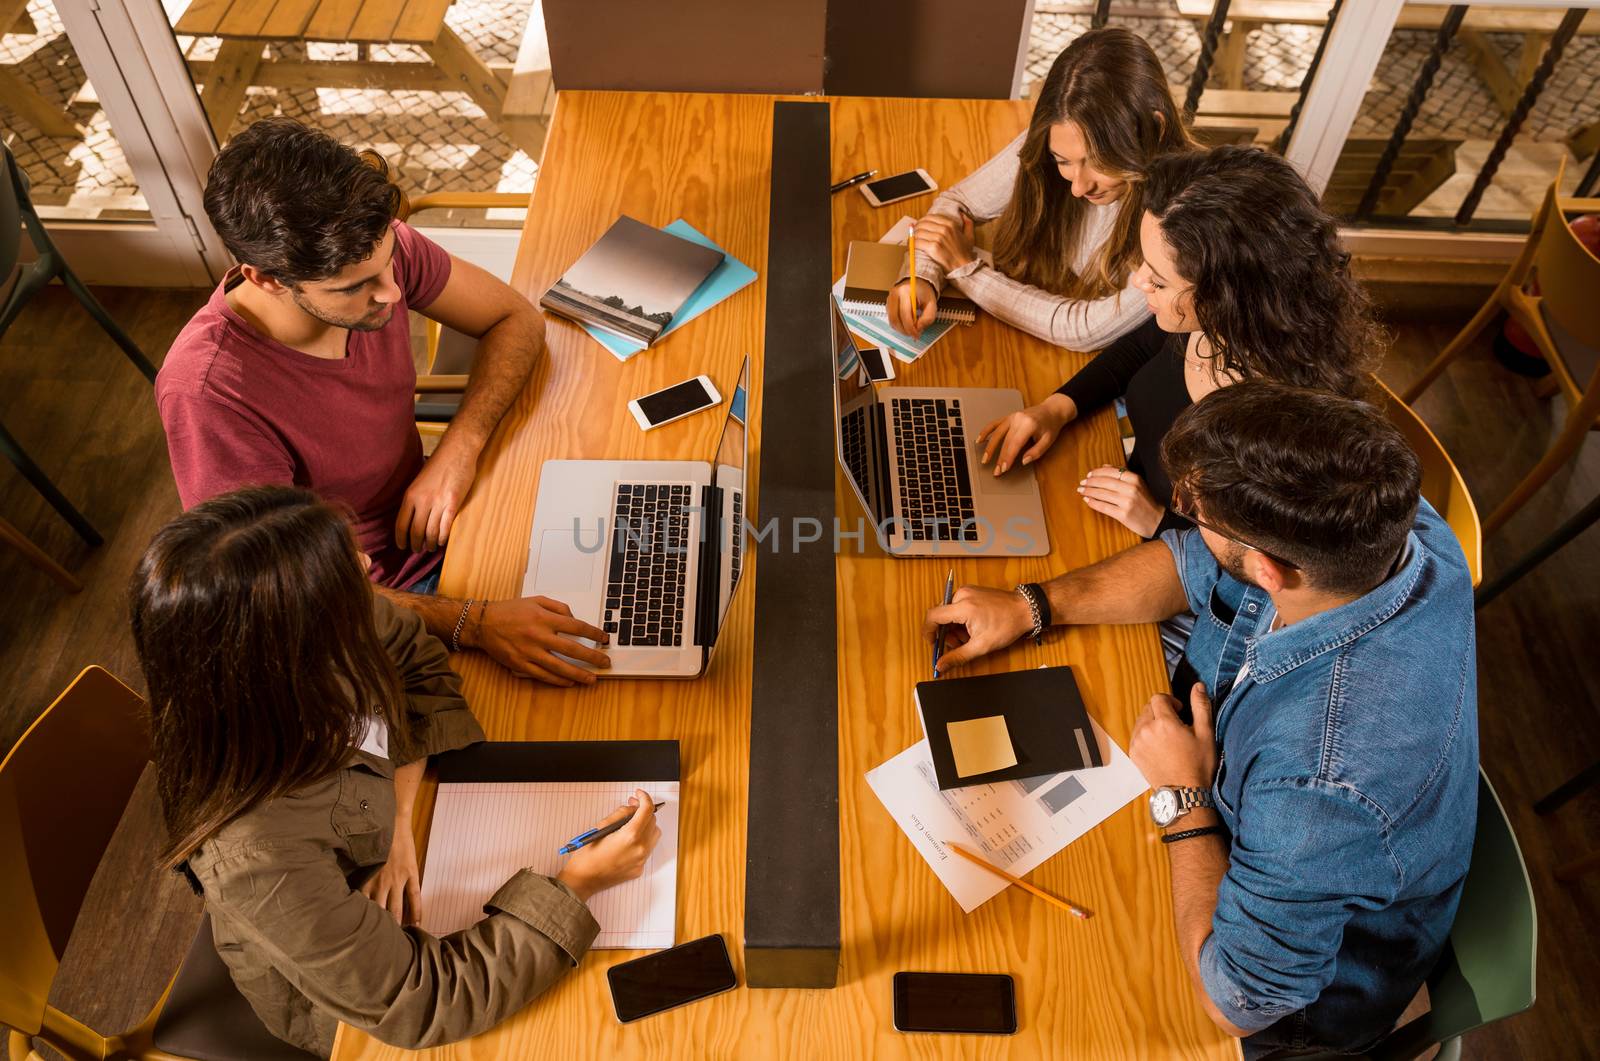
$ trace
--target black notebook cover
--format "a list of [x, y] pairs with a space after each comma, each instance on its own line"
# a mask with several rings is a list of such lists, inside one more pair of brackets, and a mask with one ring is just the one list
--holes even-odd
[[536, 781], [557, 782], [592, 781], [621, 781], [636, 782], [681, 780], [679, 742], [672, 740], [625, 741], [482, 742], [433, 757], [439, 783], [490, 783]]
[[[1050, 774], [1105, 765], [1071, 668], [1064, 666], [921, 682], [916, 686], [916, 697], [939, 785], [942, 790]], [[958, 774], [946, 727], [948, 723], [1003, 714], [1017, 760], [1013, 767], [963, 777]]]

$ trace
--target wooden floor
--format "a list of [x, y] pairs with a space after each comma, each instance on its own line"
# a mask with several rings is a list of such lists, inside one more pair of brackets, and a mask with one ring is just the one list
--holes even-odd
[[[125, 582], [145, 542], [179, 508], [149, 387], [60, 288], [42, 295], [0, 344], [0, 419], [107, 537], [101, 549], [86, 549], [8, 464], [0, 468], [0, 512], [85, 581], [85, 592], [69, 596], [11, 552], [0, 550], [0, 582], [9, 587], [0, 619], [0, 750], [9, 745], [83, 666], [97, 662], [142, 689], [126, 627]], [[1468, 1038], [1465, 1054], [1474, 1058], [1600, 1056], [1600, 1009], [1591, 1004], [1600, 982], [1600, 951], [1591, 942], [1600, 917], [1600, 870], [1571, 885], [1554, 881], [1553, 866], [1600, 845], [1600, 787], [1545, 819], [1531, 813], [1532, 800], [1600, 756], [1600, 681], [1595, 632], [1600, 629], [1600, 529], [1594, 529], [1480, 613], [1479, 635], [1481, 744], [1488, 771], [1511, 814], [1538, 894], [1540, 1001], [1530, 1013]], [[113, 1032], [133, 1022], [154, 1001], [187, 944], [199, 907], [171, 878], [151, 872], [139, 840], [155, 827], [147, 808], [115, 849], [92, 896], [93, 930], [83, 921], [58, 982], [54, 1002], [97, 1027]], [[1484, 512], [1503, 495], [1542, 451], [1564, 412], [1558, 402], [1536, 399], [1527, 381], [1506, 373], [1481, 350], [1470, 354], [1426, 394], [1418, 406], [1456, 458]], [[1591, 438], [1576, 465], [1556, 477], [1484, 550], [1490, 577], [1600, 489], [1600, 438]], [[107, 289], [99, 294], [155, 361], [206, 294]], [[1413, 317], [1397, 326], [1397, 343], [1383, 374], [1393, 386], [1404, 382], [1450, 337], [1462, 316], [1430, 322]]]

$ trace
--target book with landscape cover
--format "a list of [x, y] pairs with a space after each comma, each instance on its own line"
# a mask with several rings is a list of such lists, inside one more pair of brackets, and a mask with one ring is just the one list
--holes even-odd
[[540, 306], [553, 313], [648, 346], [664, 331], [681, 306], [724, 260], [723, 253], [647, 225], [624, 215], [541, 297]]
[[[849, 248], [842, 304], [846, 311], [887, 316], [886, 299], [899, 278], [901, 267], [906, 255], [906, 246], [902, 244], [862, 241], [852, 241]], [[936, 320], [970, 324], [975, 321], [977, 308], [974, 302], [953, 293], [948, 289], [938, 297]]]

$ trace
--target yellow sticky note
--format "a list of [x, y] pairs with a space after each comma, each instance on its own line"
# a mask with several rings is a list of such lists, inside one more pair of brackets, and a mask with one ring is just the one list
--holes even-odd
[[1004, 716], [996, 715], [975, 719], [947, 722], [947, 732], [953, 752], [956, 773], [963, 777], [986, 773], [1015, 765], [1017, 761]]

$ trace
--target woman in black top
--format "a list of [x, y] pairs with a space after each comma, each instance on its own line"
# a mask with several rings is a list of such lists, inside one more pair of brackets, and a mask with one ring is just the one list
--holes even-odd
[[1370, 396], [1371, 373], [1381, 356], [1381, 333], [1373, 321], [1367, 297], [1352, 276], [1334, 222], [1293, 168], [1283, 159], [1258, 148], [1229, 146], [1159, 159], [1148, 168], [1140, 238], [1144, 261], [1134, 278], [1155, 316], [1111, 345], [1044, 402], [987, 425], [978, 436], [996, 476], [1041, 458], [1067, 424], [1123, 396], [1136, 440], [1125, 470], [1109, 466], [1091, 470], [1078, 487], [1087, 504], [1147, 538], [1190, 523], [1169, 509], [1172, 489], [1158, 456], [1162, 438], [1183, 409], [1216, 389], [1245, 378], [1260, 377], [1362, 398]]

